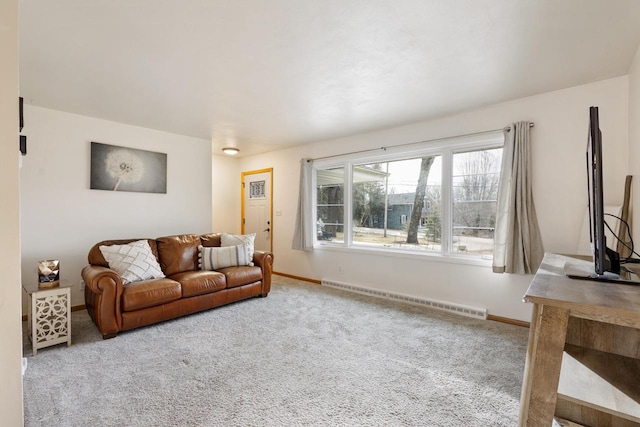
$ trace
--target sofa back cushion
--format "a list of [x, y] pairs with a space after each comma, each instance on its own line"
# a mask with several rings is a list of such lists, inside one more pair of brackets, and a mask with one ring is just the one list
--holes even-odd
[[156, 241], [160, 265], [166, 276], [187, 271], [198, 270], [198, 247], [201, 243], [200, 236], [191, 234], [179, 235], [156, 238]]
[[200, 236], [202, 246], [207, 247], [220, 247], [221, 245], [221, 233], [212, 233], [208, 234], [205, 234]]
[[[102, 241], [94, 245], [90, 250], [88, 256], [88, 260], [89, 264], [93, 265], [97, 265], [105, 267], [110, 267], [99, 248], [101, 246], [122, 245], [143, 239], [122, 239], [120, 240], [108, 240]], [[155, 240], [146, 239], [150, 247], [152, 252], [158, 261], [158, 251]]]

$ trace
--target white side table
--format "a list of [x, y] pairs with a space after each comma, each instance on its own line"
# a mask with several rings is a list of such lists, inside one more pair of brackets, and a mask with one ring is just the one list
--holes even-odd
[[59, 286], [51, 288], [41, 288], [37, 284], [23, 285], [23, 289], [29, 295], [28, 314], [28, 324], [29, 338], [32, 344], [34, 357], [38, 349], [66, 342], [67, 346], [71, 346], [71, 289], [73, 285], [63, 282]]

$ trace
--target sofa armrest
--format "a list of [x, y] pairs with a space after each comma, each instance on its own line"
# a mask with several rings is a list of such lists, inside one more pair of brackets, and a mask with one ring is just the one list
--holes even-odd
[[263, 281], [262, 296], [265, 297], [270, 292], [271, 284], [271, 279], [273, 268], [273, 260], [274, 258], [272, 252], [254, 251], [253, 261], [256, 266], [258, 266], [262, 269], [263, 277]]
[[122, 321], [120, 305], [123, 287], [121, 277], [114, 271], [106, 267], [94, 265], [88, 265], [82, 271], [82, 277], [85, 283], [85, 304], [88, 312], [105, 339], [113, 337], [120, 331], [122, 325]]

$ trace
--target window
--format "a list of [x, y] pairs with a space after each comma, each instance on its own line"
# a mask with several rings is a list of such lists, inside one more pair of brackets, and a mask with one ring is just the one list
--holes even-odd
[[492, 254], [497, 202], [498, 182], [499, 184], [502, 148], [494, 148], [453, 154], [452, 200], [453, 242], [454, 251], [473, 253], [483, 255]]
[[[440, 180], [430, 173], [431, 169], [440, 170], [441, 156], [437, 155], [420, 158], [405, 159], [381, 163], [357, 164], [353, 166], [352, 180], [353, 184], [352, 201], [352, 244], [377, 244], [386, 247], [408, 247], [419, 250], [433, 250], [440, 251]], [[383, 221], [378, 223], [372, 220], [377, 216], [383, 217]]]
[[317, 239], [339, 242], [343, 242], [344, 214], [344, 168], [340, 167], [323, 170], [318, 170], [316, 174], [317, 190], [316, 207], [317, 205]]
[[436, 144], [425, 144], [421, 147], [387, 149], [382, 153], [365, 157], [354, 156], [340, 161], [314, 161], [316, 189], [317, 240], [318, 244], [360, 247], [450, 255], [485, 257], [492, 255], [499, 178], [503, 143], [501, 134], [482, 139], [459, 138], [455, 140], [441, 140]]

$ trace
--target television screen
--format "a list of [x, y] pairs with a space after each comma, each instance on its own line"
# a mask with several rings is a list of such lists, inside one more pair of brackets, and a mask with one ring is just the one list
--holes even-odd
[[19, 131], [21, 132], [24, 126], [24, 122], [23, 103], [23, 98], [21, 97], [19, 97]]
[[587, 150], [587, 175], [589, 202], [590, 232], [590, 239], [592, 247], [594, 262], [594, 272], [598, 275], [603, 275], [607, 269], [605, 228], [604, 221], [603, 182], [602, 169], [602, 147], [601, 132], [599, 128], [599, 122], [598, 107], [590, 107], [590, 115]]
[[602, 135], [600, 128], [598, 107], [591, 106], [589, 110], [589, 125], [587, 149], [587, 176], [588, 204], [590, 224], [590, 238], [593, 255], [593, 265], [566, 262], [564, 270], [566, 275], [572, 278], [598, 280], [639, 284], [640, 280], [638, 276], [626, 268], [621, 267], [618, 253], [607, 247], [605, 233], [606, 224], [605, 219], [603, 182]]

